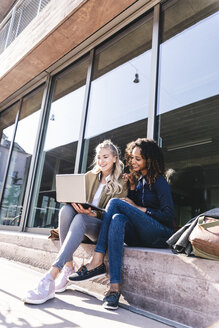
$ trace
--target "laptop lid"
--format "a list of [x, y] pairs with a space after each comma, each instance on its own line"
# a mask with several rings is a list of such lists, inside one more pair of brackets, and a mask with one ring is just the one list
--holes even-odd
[[56, 199], [58, 202], [71, 203], [73, 202], [78, 203], [85, 203], [87, 202], [86, 195], [86, 185], [85, 174], [60, 174], [56, 175]]

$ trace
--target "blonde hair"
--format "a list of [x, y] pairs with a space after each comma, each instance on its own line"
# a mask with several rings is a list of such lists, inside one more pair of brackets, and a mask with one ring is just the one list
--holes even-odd
[[119, 151], [118, 147], [113, 144], [111, 140], [108, 139], [99, 144], [95, 149], [96, 153], [93, 163], [94, 166], [92, 170], [93, 173], [97, 174], [101, 172], [101, 170], [98, 164], [98, 152], [103, 148], [109, 149], [111, 151], [112, 155], [116, 157], [116, 161], [113, 165], [113, 167], [107, 180], [106, 187], [106, 193], [111, 195], [118, 194], [122, 192], [122, 186], [119, 182], [119, 178], [121, 175], [123, 171], [124, 166], [122, 162], [119, 158]]

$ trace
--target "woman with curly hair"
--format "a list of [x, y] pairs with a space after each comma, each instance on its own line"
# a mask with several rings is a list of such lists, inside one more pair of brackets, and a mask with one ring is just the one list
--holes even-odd
[[143, 138], [140, 138], [128, 144], [126, 150], [126, 159], [130, 172], [129, 174], [125, 174], [125, 178], [129, 181], [129, 190], [128, 197], [117, 199], [111, 199], [107, 205], [97, 244], [92, 261], [68, 278], [72, 281], [77, 281], [89, 279], [99, 276], [99, 269], [103, 264], [105, 254], [108, 247], [110, 281], [110, 289], [104, 300], [103, 306], [108, 309], [117, 309], [120, 295], [120, 291], [122, 268], [122, 264], [123, 248], [124, 242], [129, 246], [160, 248], [167, 248], [166, 240], [173, 234], [174, 208], [170, 188], [164, 176], [165, 170], [163, 155], [161, 150], [157, 145], [155, 141]]

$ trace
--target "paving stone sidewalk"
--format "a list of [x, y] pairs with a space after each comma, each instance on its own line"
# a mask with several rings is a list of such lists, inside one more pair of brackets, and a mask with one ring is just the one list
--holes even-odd
[[42, 273], [22, 264], [0, 258], [0, 328], [25, 328], [29, 327], [38, 328], [68, 328], [72, 327], [93, 328], [129, 328], [133, 327], [144, 328], [166, 328], [170, 326], [124, 309], [120, 308], [116, 311], [108, 311], [101, 307], [102, 302], [94, 297], [81, 292], [70, 289], [41, 305], [25, 305], [21, 300], [26, 290], [36, 285]]

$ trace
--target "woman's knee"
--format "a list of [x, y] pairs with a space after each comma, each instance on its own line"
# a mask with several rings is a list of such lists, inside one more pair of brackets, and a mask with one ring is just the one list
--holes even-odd
[[110, 199], [110, 200], [108, 204], [108, 209], [110, 206], [110, 208], [114, 207], [112, 208], [117, 208], [121, 203], [123, 201], [117, 198], [114, 198]]
[[72, 206], [73, 205], [67, 204], [65, 205], [60, 209], [59, 214], [59, 220], [61, 221], [72, 220], [72, 218], [73, 218], [75, 214], [75, 211]]
[[76, 214], [72, 223], [72, 228], [81, 227], [79, 228], [84, 228], [84, 229], [86, 228], [86, 224], [87, 224], [86, 218], [84, 214]]

